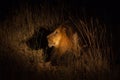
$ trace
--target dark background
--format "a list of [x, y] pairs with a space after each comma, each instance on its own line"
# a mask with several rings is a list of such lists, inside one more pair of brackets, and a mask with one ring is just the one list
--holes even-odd
[[26, 3], [30, 4], [31, 6], [35, 6], [40, 4], [41, 3], [45, 2], [45, 1], [54, 6], [55, 5], [59, 4], [59, 2], [61, 2], [67, 6], [71, 8], [71, 10], [77, 10], [81, 9], [83, 12], [85, 16], [93, 17], [97, 17], [99, 19], [108, 26], [111, 31], [113, 36], [112, 41], [113, 47], [115, 52], [119, 57], [120, 55], [120, 46], [119, 48], [120, 42], [120, 35], [119, 37], [120, 32], [119, 29], [120, 31], [119, 25], [120, 27], [120, 14], [119, 9], [120, 11], [119, 7], [120, 7], [119, 1], [112, 0], [114, 1], [108, 0], [0, 0], [0, 22], [4, 21], [6, 18], [6, 17], [9, 13], [11, 9], [13, 10], [19, 8], [19, 5], [24, 5]]

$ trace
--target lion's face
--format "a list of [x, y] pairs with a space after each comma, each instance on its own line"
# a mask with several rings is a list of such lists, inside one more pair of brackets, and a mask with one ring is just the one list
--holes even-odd
[[49, 35], [47, 36], [48, 44], [49, 47], [54, 47], [54, 52], [56, 55], [56, 52], [58, 56], [59, 54], [59, 57], [66, 53], [67, 52], [72, 52], [79, 53], [79, 48], [78, 50], [79, 46], [78, 41], [78, 36], [76, 32], [75, 34], [72, 30], [72, 28], [65, 26], [61, 25], [63, 26], [60, 26], [53, 32]]
[[47, 36], [48, 42], [48, 46], [50, 47], [54, 46], [55, 47], [59, 46], [60, 42], [62, 38], [62, 34], [63, 36], [62, 31], [63, 31], [61, 27], [60, 27], [58, 28], [54, 31], [54, 32]]

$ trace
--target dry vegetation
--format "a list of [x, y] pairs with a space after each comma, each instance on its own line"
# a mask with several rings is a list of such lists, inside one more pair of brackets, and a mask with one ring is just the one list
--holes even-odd
[[[88, 20], [80, 20], [79, 16], [77, 19], [72, 17], [72, 15], [68, 15], [66, 16], [64, 12], [61, 7], [65, 7], [64, 6], [53, 8], [48, 5], [46, 5], [42, 4], [40, 9], [36, 7], [32, 8], [29, 6], [19, 7], [21, 8], [15, 11], [12, 11], [5, 21], [0, 24], [0, 58], [1, 64], [2, 66], [0, 70], [4, 73], [2, 73], [2, 78], [7, 79], [6, 75], [7, 75], [9, 79], [14, 80], [14, 79], [21, 80], [29, 80], [27, 79], [36, 80], [36, 79], [43, 80], [56, 80], [54, 79], [61, 80], [109, 80], [110, 78], [110, 61], [111, 47], [110, 42], [107, 37], [107, 31], [105, 26], [100, 24], [97, 19], [94, 22], [94, 19]], [[43, 49], [35, 50], [29, 48], [25, 42], [27, 40], [39, 29], [42, 27], [47, 29], [51, 31], [52, 30], [57, 27], [57, 25], [62, 23], [62, 22], [66, 21], [66, 17], [73, 22], [73, 23], [76, 27], [78, 31], [80, 42], [81, 47], [82, 47], [81, 51], [80, 55], [81, 54], [80, 58], [75, 60], [73, 64], [66, 67], [67, 66], [53, 66], [49, 63], [51, 62], [46, 62], [44, 61], [45, 57], [43, 54], [44, 54]]]

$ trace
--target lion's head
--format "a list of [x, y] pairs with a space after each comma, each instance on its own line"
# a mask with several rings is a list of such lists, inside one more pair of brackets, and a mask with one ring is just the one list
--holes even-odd
[[63, 39], [64, 31], [62, 27], [60, 27], [58, 28], [53, 32], [49, 35], [47, 36], [48, 42], [48, 46], [51, 47], [52, 47], [52, 46], [57, 48], [60, 44], [62, 37]]
[[48, 42], [48, 46], [50, 47], [54, 47], [54, 50], [58, 52], [56, 53], [61, 56], [63, 54], [67, 51], [67, 52], [70, 51], [77, 52], [78, 46], [78, 36], [76, 32], [73, 32], [73, 29], [69, 26], [64, 25], [60, 25], [56, 30], [55, 28], [55, 31], [51, 33], [51, 34], [47, 36]]

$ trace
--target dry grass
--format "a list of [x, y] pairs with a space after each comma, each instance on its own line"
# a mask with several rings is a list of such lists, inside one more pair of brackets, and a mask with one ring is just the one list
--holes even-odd
[[[32, 37], [33, 33], [38, 29], [42, 27], [48, 29], [48, 30], [52, 30], [57, 27], [58, 24], [60, 24], [66, 20], [64, 13], [62, 9], [59, 10], [60, 7], [52, 8], [48, 5], [42, 5], [40, 9], [36, 7], [37, 8], [32, 8], [27, 5], [27, 6], [22, 7], [18, 10], [12, 12], [8, 17], [0, 26], [0, 41], [1, 39], [0, 46], [0, 58], [2, 67], [7, 66], [4, 68], [2, 68], [4, 73], [3, 76], [6, 76], [6, 74], [11, 74], [8, 76], [11, 80], [16, 79], [29, 79], [33, 80], [37, 79], [44, 80], [55, 80], [53, 79], [62, 80], [81, 80], [79, 79], [86, 80], [96, 80], [111, 79], [109, 78], [109, 74], [110, 64], [109, 59], [111, 52], [111, 46], [109, 45], [109, 41], [107, 37], [106, 36], [106, 27], [98, 23], [98, 21], [91, 20], [87, 21], [83, 21], [79, 18], [75, 21], [74, 18], [70, 18], [70, 19], [74, 24], [78, 30], [80, 42], [81, 47], [83, 47], [81, 50], [81, 55], [78, 60], [77, 58], [75, 61], [72, 65], [67, 66], [53, 66], [48, 62], [44, 62], [44, 54], [42, 49], [36, 50], [34, 50], [28, 47], [25, 42], [28, 38]], [[7, 68], [9, 70], [3, 70]], [[2, 77], [5, 78], [6, 80], [6, 77]]]
[[[83, 50], [83, 60], [86, 60], [88, 63], [89, 68], [91, 68], [95, 67], [99, 69], [103, 70], [103, 67], [107, 69], [109, 65], [109, 61], [111, 52], [110, 49], [111, 51], [110, 43], [108, 43], [109, 41], [107, 35], [106, 27], [103, 25], [99, 24], [97, 20], [96, 21], [92, 20], [86, 21], [84, 22], [80, 20], [76, 26], [80, 33], [80, 39], [81, 43], [85, 45], [87, 47], [87, 51], [86, 48], [84, 52]], [[87, 55], [84, 55], [85, 54]]]

